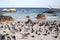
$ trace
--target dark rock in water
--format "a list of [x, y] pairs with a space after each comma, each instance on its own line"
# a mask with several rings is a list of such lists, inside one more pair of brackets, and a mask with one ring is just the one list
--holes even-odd
[[26, 18], [31, 18], [28, 16], [26, 16]]
[[10, 16], [0, 16], [0, 22], [10, 21], [14, 19]]
[[39, 19], [46, 19], [46, 16], [43, 14], [38, 14], [36, 18]]
[[0, 16], [3, 16], [1, 13]]
[[55, 14], [54, 12], [56, 12], [52, 9], [48, 9], [50, 10], [47, 10], [44, 12], [43, 13]]
[[56, 16], [58, 15], [54, 15], [52, 16]]

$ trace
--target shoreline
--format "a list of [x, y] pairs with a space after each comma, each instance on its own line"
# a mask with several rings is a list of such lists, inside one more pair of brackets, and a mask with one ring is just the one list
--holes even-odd
[[[55, 23], [55, 22], [57, 23], [55, 26], [58, 25], [60, 23], [60, 21], [57, 20], [48, 20], [48, 21], [47, 20], [32, 20], [31, 18], [30, 21], [28, 22], [28, 19], [24, 21], [22, 21], [20, 20], [20, 21], [19, 20], [11, 21], [11, 22], [4, 22], [4, 23], [0, 23], [0, 29], [1, 30], [0, 32], [2, 35], [5, 35], [8, 34], [8, 36], [11, 38], [11, 40], [13, 40], [13, 38], [11, 37], [11, 35], [16, 37], [16, 38], [15, 40], [35, 40], [38, 39], [38, 40], [47, 40], [48, 39], [48, 40], [53, 40], [54, 39], [54, 40], [59, 40], [60, 37], [60, 32], [59, 35], [55, 34], [54, 32], [50, 32], [50, 34], [47, 34], [47, 36], [44, 36], [45, 30], [42, 30], [43, 29], [45, 28], [44, 25], [46, 25], [45, 23], [47, 23], [47, 22], [50, 24], [47, 24], [47, 25], [51, 25], [52, 23]], [[41, 26], [42, 28], [41, 31], [42, 31], [41, 33], [38, 31], [38, 33], [36, 35], [35, 32], [31, 33], [32, 26], [33, 26], [34, 31], [39, 29], [40, 28], [39, 23], [40, 25], [44, 24], [43, 26]], [[30, 33], [30, 36], [26, 37], [24, 35], [26, 35], [27, 36], [27, 33]], [[54, 38], [53, 36], [58, 36], [58, 38]], [[31, 37], [31, 36], [33, 36], [34, 34], [35, 38]], [[29, 27], [31, 27], [31, 29], [29, 29]], [[46, 27], [49, 27], [49, 26], [46, 26]], [[27, 21], [28, 23], [26, 23]], [[40, 24], [41, 22], [42, 24]], [[1, 28], [2, 26], [3, 28]], [[26, 27], [26, 29], [24, 27]], [[54, 26], [53, 28], [55, 28]], [[52, 29], [53, 31], [55, 31]], [[28, 31], [27, 28], [28, 28]], [[18, 29], [21, 29], [21, 30]], [[7, 37], [7, 36], [4, 36]], [[24, 26], [22, 27], [22, 26]], [[51, 37], [49, 38], [49, 37]], [[34, 23], [34, 24], [33, 23]], [[51, 24], [50, 23], [51, 23]], [[2, 25], [1, 25], [2, 24]], [[33, 25], [32, 25], [33, 24]], [[60, 29], [59, 30], [60, 30]], [[22, 30], [22, 31], [21, 31]], [[49, 31], [49, 30], [48, 30]], [[21, 32], [20, 32], [21, 31]], [[39, 34], [40, 33], [40, 34]], [[54, 34], [53, 33], [54, 33]], [[44, 39], [43, 39], [44, 38]], [[6, 40], [7, 40], [7, 39]]]
[[[27, 13], [27, 11], [21, 10], [21, 12], [23, 12], [23, 14], [19, 14], [17, 13], [21, 13], [19, 11], [14, 14], [15, 13], [8, 13], [6, 14], [6, 13], [2, 15], [8, 16], [7, 15], [13, 17], [11, 18], [15, 20], [10, 21], [0, 22], [0, 32], [1, 38], [0, 36], [1, 39], [0, 40], [60, 40], [60, 18], [59, 18], [56, 16], [52, 17], [54, 16], [50, 16], [49, 13], [47, 17], [46, 15], [48, 14], [44, 13], [46, 14], [39, 14], [38, 15], [38, 11], [34, 10], [37, 12], [37, 14], [33, 13], [32, 15], [32, 12], [30, 16], [30, 14], [25, 14], [24, 13], [24, 12]], [[10, 18], [9, 19], [7, 18], [5, 19], [9, 20]], [[30, 9], [30, 11], [31, 11], [31, 10]], [[33, 11], [33, 10], [32, 9], [32, 11]], [[40, 11], [40, 10], [39, 9], [39, 11]], [[29, 11], [29, 13], [30, 13], [30, 12]], [[20, 17], [20, 15], [21, 15], [21, 16]], [[3, 18], [4, 20], [4, 17]]]

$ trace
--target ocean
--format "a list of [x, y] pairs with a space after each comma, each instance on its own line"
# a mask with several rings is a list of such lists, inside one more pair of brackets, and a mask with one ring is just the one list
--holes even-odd
[[[49, 9], [50, 8], [15, 8], [16, 10], [16, 12], [2, 12], [2, 9], [4, 9], [4, 8], [0, 8], [0, 14], [2, 14], [6, 16], [12, 16], [13, 18], [20, 19], [24, 19], [25, 16], [30, 16], [30, 18], [34, 19], [32, 18], [37, 18], [35, 17], [39, 14], [41, 14], [45, 11]], [[51, 16], [54, 14], [44, 13], [46, 16], [46, 18], [55, 18], [53, 19], [58, 18], [60, 18], [60, 9], [53, 9], [55, 12], [57, 16]], [[6, 9], [10, 9], [12, 8], [8, 8]]]

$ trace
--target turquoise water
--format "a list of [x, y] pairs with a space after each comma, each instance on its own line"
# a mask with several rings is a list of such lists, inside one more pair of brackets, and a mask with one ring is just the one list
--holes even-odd
[[[26, 16], [31, 16], [29, 17], [34, 18], [39, 14], [41, 14], [49, 8], [16, 8], [17, 11], [15, 12], [2, 12], [2, 9], [4, 8], [0, 8], [0, 14], [2, 14], [6, 16], [9, 15], [7, 16], [11, 16], [15, 18], [22, 18]], [[60, 10], [54, 9], [55, 12], [57, 16], [55, 17], [60, 17]], [[45, 17], [51, 17], [51, 18], [56, 16], [51, 16], [54, 14], [43, 13], [47, 16]], [[9, 9], [11, 8], [6, 8]]]

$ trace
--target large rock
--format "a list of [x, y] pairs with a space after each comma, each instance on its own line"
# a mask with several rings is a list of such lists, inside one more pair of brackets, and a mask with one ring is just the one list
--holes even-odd
[[37, 17], [37, 19], [46, 19], [46, 16], [43, 14], [38, 14]]
[[14, 19], [10, 16], [0, 16], [0, 22], [11, 21]]
[[16, 12], [16, 9], [10, 9], [10, 12]]
[[55, 14], [53, 15], [51, 16], [59, 16]]
[[30, 16], [26, 16], [26, 18], [30, 18]]
[[7, 10], [8, 9], [3, 9], [2, 12], [6, 12]]
[[55, 11], [52, 9], [48, 9], [50, 10], [47, 10], [44, 12], [43, 13], [55, 14]]
[[3, 16], [1, 13], [0, 16]]
[[16, 9], [3, 9], [2, 12], [16, 12]]

